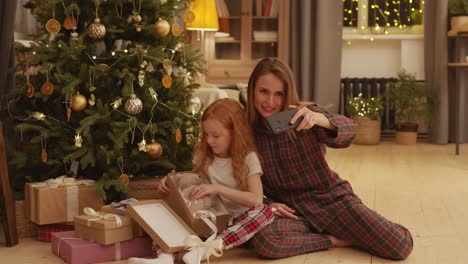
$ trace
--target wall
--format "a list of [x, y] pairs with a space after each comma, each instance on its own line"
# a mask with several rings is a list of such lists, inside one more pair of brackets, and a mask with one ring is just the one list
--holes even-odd
[[[341, 78], [350, 77], [396, 77], [398, 71], [403, 68], [412, 73], [416, 74], [416, 79], [420, 80], [424, 80], [424, 39], [422, 35], [400, 35], [396, 34], [384, 35], [363, 35], [343, 34]], [[371, 36], [375, 41], [370, 41]]]

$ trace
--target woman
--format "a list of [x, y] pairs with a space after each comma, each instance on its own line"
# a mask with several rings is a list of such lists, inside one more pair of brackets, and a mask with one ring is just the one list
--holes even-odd
[[[380, 257], [398, 260], [404, 259], [412, 252], [413, 242], [411, 234], [405, 227], [391, 222], [362, 204], [361, 200], [355, 195], [350, 184], [342, 179], [330, 169], [325, 159], [325, 146], [336, 148], [344, 148], [350, 145], [355, 134], [356, 126], [353, 121], [343, 116], [329, 113], [315, 105], [300, 107], [292, 72], [288, 66], [278, 59], [267, 58], [260, 61], [251, 74], [248, 85], [248, 93], [247, 116], [253, 130], [264, 173], [262, 178], [265, 195], [271, 200], [269, 204], [276, 216], [274, 222], [256, 234], [252, 240], [252, 244], [261, 257], [280, 258], [326, 249], [337, 246], [354, 246]], [[271, 130], [266, 123], [265, 118], [281, 111], [297, 107], [298, 111], [290, 120], [291, 125], [300, 117], [304, 118], [296, 129], [276, 135]]]

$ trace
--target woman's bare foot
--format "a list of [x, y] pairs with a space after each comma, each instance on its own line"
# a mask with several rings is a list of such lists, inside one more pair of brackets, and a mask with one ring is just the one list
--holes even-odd
[[330, 235], [328, 235], [328, 236], [332, 243], [334, 247], [347, 247], [352, 246], [352, 243], [348, 241], [340, 239]]

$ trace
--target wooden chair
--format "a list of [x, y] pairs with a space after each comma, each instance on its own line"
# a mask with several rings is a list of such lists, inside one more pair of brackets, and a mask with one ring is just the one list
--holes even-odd
[[16, 227], [16, 221], [15, 208], [9, 181], [6, 153], [5, 146], [5, 142], [3, 134], [3, 125], [0, 121], [0, 188], [2, 192], [0, 196], [0, 219], [3, 226], [3, 230], [5, 235], [6, 246], [9, 247], [15, 246], [18, 242]]

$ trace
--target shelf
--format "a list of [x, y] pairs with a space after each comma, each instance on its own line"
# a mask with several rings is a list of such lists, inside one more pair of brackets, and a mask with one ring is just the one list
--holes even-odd
[[240, 43], [240, 40], [220, 40], [216, 39], [215, 42], [215, 44], [222, 43]]
[[448, 67], [456, 67], [461, 68], [468, 67], [468, 62], [455, 62], [453, 63], [448, 63]]
[[251, 18], [256, 19], [278, 19], [278, 17], [263, 16], [254, 16]]
[[276, 43], [278, 42], [277, 39], [273, 39], [275, 40], [253, 40], [252, 43]]

